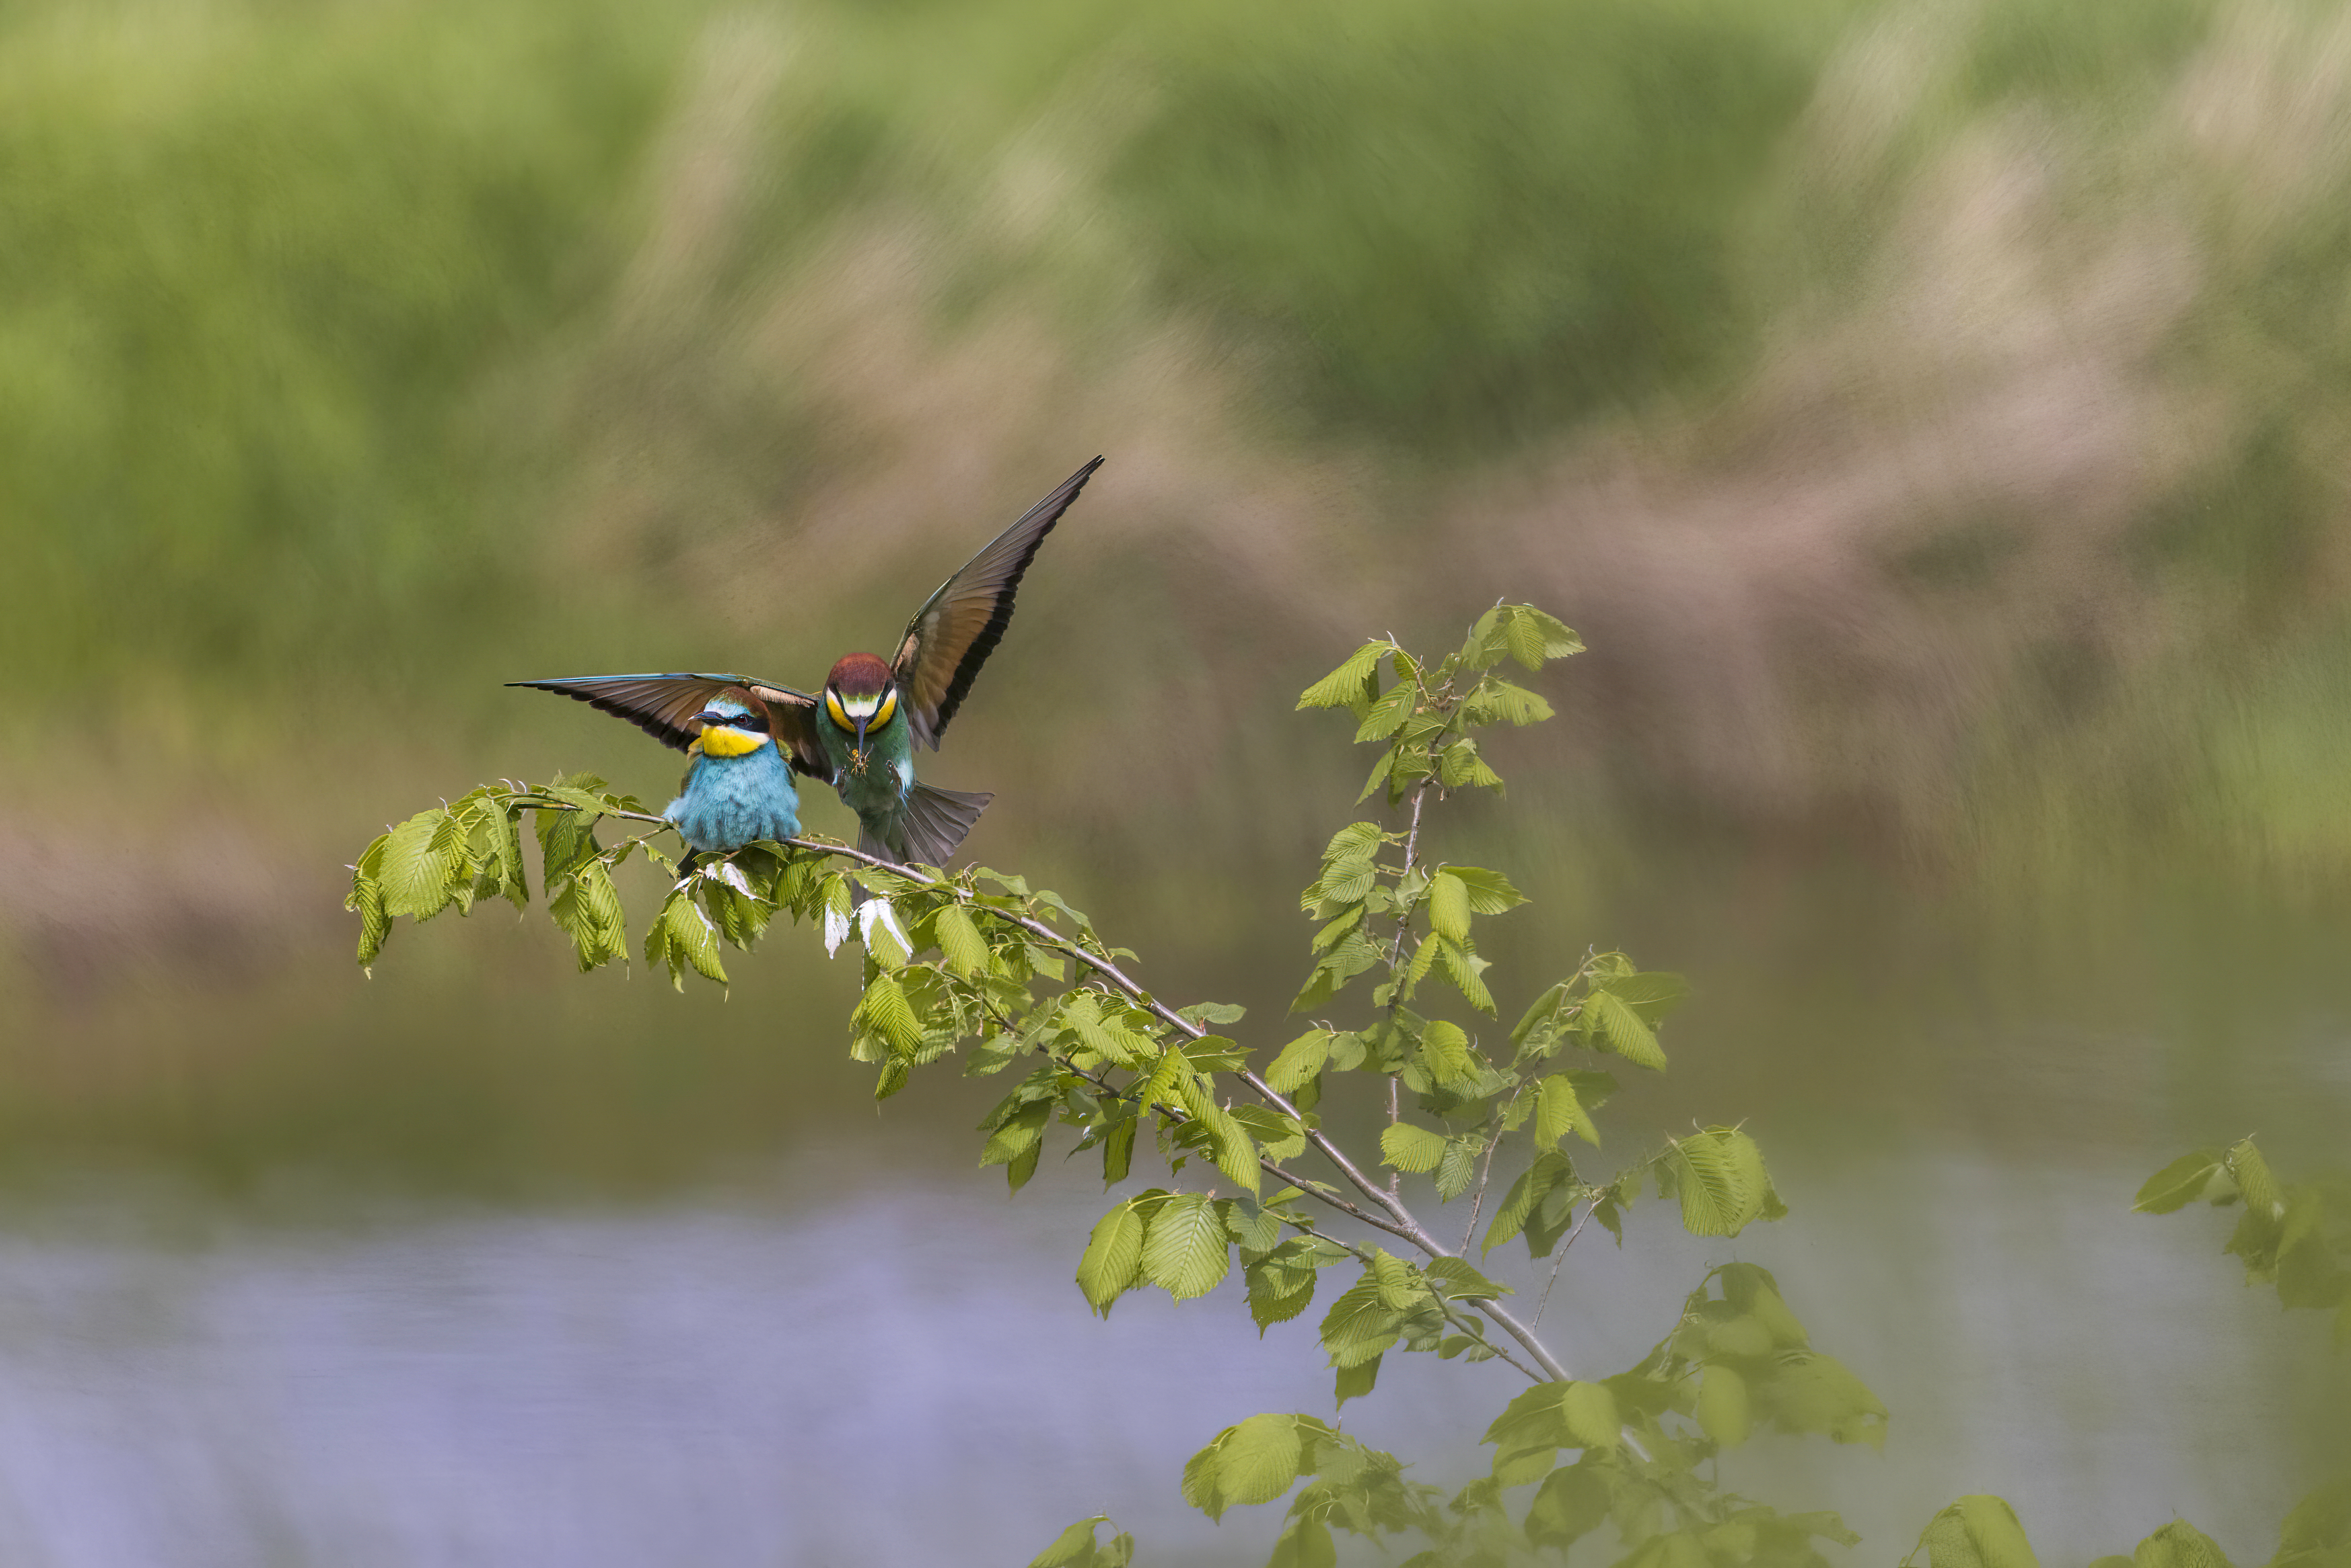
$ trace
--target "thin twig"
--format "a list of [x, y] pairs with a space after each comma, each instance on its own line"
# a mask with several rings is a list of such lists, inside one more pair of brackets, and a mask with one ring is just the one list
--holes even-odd
[[[1293, 1173], [1260, 1153], [1258, 1162], [1260, 1168], [1284, 1184], [1292, 1186], [1362, 1223], [1411, 1242], [1412, 1234], [1393, 1221], [1365, 1210], [1322, 1184]], [[1121, 1098], [1128, 1097], [1100, 1074], [1082, 1068], [1066, 1057], [1055, 1055], [1052, 1060], [1067, 1071]], [[1181, 1125], [1193, 1119], [1183, 1108], [1157, 1103], [1152, 1109], [1172, 1124]]]
[[1573, 1241], [1596, 1210], [1596, 1202], [1587, 1203], [1586, 1210], [1576, 1221], [1557, 1249], [1552, 1269], [1547, 1280], [1532, 1321], [1533, 1326], [1539, 1326], [1541, 1315], [1547, 1305], [1549, 1296], [1563, 1265], [1565, 1257]]
[[[1388, 1115], [1391, 1127], [1400, 1123], [1400, 1081], [1396, 1075], [1391, 1074], [1388, 1081]], [[1400, 1197], [1401, 1169], [1392, 1167], [1388, 1183], [1388, 1191], [1392, 1197]]]
[[[673, 830], [676, 824], [667, 818], [618, 808], [600, 807], [593, 809], [593, 814], [600, 817], [611, 817], [655, 823]], [[523, 798], [507, 803], [529, 809], [579, 811], [590, 810], [571, 802]]]
[[[1261, 1153], [1257, 1162], [1260, 1169], [1284, 1183], [1336, 1208], [1364, 1224], [1412, 1240], [1401, 1228], [1367, 1212], [1330, 1191], [1290, 1172]], [[1534, 1383], [1545, 1381], [1541, 1375], [1511, 1355], [1506, 1349], [1474, 1333], [1474, 1325], [1463, 1318], [1453, 1302], [1432, 1285], [1430, 1294], [1447, 1322], [1471, 1333], [1507, 1364]], [[1330, 1236], [1308, 1223], [1276, 1215], [1295, 1230], [1330, 1241], [1369, 1267], [1370, 1254], [1343, 1238]], [[1056, 1056], [1051, 1059], [1067, 1071], [1115, 1095], [1121, 1092], [1101, 1074], [1081, 1067], [1066, 1057]], [[1195, 1119], [1181, 1108], [1157, 1103], [1152, 1109], [1171, 1124], [1180, 1126]]]
[[1473, 1241], [1484, 1197], [1488, 1189], [1493, 1161], [1504, 1134], [1499, 1124], [1500, 1113], [1497, 1113], [1495, 1130], [1486, 1148], [1480, 1173], [1470, 1207], [1461, 1250], [1466, 1254]]

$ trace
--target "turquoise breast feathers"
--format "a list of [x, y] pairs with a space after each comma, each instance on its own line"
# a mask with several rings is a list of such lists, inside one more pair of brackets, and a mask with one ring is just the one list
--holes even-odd
[[677, 825], [681, 835], [693, 849], [710, 852], [728, 852], [756, 840], [785, 840], [799, 834], [798, 799], [789, 767], [774, 743], [766, 743], [736, 757], [697, 755], [690, 764], [679, 795], [661, 814]]

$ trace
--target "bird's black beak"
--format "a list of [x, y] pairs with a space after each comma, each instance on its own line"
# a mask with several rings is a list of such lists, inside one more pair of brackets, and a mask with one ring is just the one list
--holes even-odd
[[729, 716], [712, 710], [705, 709], [696, 716], [696, 721], [705, 726], [721, 726], [729, 722]]

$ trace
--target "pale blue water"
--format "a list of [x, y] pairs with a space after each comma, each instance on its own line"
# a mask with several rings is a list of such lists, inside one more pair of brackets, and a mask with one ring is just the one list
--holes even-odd
[[[1330, 1412], [1328, 1382], [1303, 1323], [1259, 1339], [1231, 1286], [1186, 1307], [1139, 1295], [1097, 1322], [1067, 1279], [1100, 1200], [1074, 1173], [1007, 1202], [991, 1176], [869, 1198], [860, 1180], [811, 1157], [733, 1192], [628, 1212], [382, 1214], [356, 1233], [193, 1215], [124, 1235], [124, 1203], [16, 1210], [0, 1249], [0, 1562], [26, 1568], [246, 1568], [256, 1563], [371, 1568], [1020, 1564], [1073, 1517], [1105, 1510], [1139, 1533], [1150, 1563], [1262, 1562], [1276, 1511], [1240, 1510], [1215, 1528], [1179, 1502], [1180, 1464], [1222, 1425], [1263, 1408]], [[1594, 1231], [1577, 1245], [1547, 1313], [1551, 1340], [1577, 1371], [1614, 1371], [1662, 1333], [1708, 1260], [1741, 1255], [1776, 1267], [1815, 1339], [1875, 1385], [1896, 1413], [1886, 1454], [1768, 1439], [1726, 1467], [1730, 1483], [1791, 1507], [1838, 1506], [1866, 1538], [1855, 1562], [1898, 1558], [1933, 1508], [1960, 1491], [2000, 1490], [2016, 1503], [2047, 1563], [2120, 1550], [2179, 1511], [2255, 1561], [2302, 1484], [2285, 1434], [2318, 1387], [2296, 1367], [2323, 1358], [2324, 1322], [2239, 1286], [2214, 1215], [2136, 1219], [2124, 1211], [2137, 1169], [2012, 1170], [1969, 1155], [1917, 1152], [1830, 1178], [1782, 1173], [1796, 1216], [1729, 1245], [1680, 1236], [1666, 1206], [1639, 1208], [1621, 1254]], [[1378, 1392], [1345, 1413], [1348, 1427], [1407, 1457], [1459, 1455], [1520, 1383], [1508, 1369], [1392, 1358]]]

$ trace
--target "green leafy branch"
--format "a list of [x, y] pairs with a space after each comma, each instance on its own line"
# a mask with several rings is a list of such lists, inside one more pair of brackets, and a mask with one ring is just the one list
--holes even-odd
[[[780, 913], [862, 953], [862, 989], [849, 1019], [851, 1055], [876, 1066], [878, 1100], [899, 1093], [916, 1071], [955, 1054], [968, 1076], [1019, 1075], [980, 1126], [982, 1165], [1001, 1165], [1014, 1191], [1031, 1180], [1056, 1124], [1100, 1158], [1106, 1187], [1128, 1182], [1145, 1129], [1168, 1179], [1120, 1197], [1092, 1228], [1075, 1280], [1097, 1313], [1137, 1288], [1194, 1299], [1239, 1271], [1259, 1331], [1306, 1313], [1332, 1267], [1353, 1274], [1327, 1301], [1317, 1332], [1340, 1405], [1372, 1393], [1390, 1351], [1511, 1365], [1531, 1386], [1495, 1427], [1496, 1473], [1449, 1500], [1405, 1479], [1404, 1466], [1310, 1416], [1252, 1417], [1218, 1438], [1187, 1473], [1186, 1492], [1211, 1511], [1296, 1491], [1277, 1562], [1327, 1562], [1330, 1530], [1421, 1531], [1442, 1559], [1567, 1540], [1583, 1500], [1601, 1494], [1628, 1542], [1693, 1541], [1806, 1542], [1834, 1533], [1716, 1493], [1697, 1467], [1750, 1426], [1874, 1440], [1884, 1413], [1858, 1381], [1794, 1336], [1740, 1351], [1719, 1317], [1779, 1324], [1776, 1289], [1719, 1270], [1649, 1359], [1614, 1378], [1580, 1382], [1506, 1301], [1513, 1291], [1469, 1260], [1515, 1239], [1554, 1265], [1594, 1218], [1622, 1240], [1624, 1213], [1653, 1182], [1694, 1234], [1723, 1237], [1784, 1212], [1754, 1141], [1738, 1126], [1704, 1126], [1604, 1176], [1584, 1176], [1566, 1144], [1600, 1146], [1596, 1114], [1619, 1085], [1593, 1059], [1662, 1072], [1657, 1030], [1684, 987], [1614, 952], [1588, 951], [1504, 1032], [1477, 926], [1527, 902], [1503, 873], [1429, 854], [1426, 810], [1461, 789], [1500, 789], [1482, 732], [1550, 717], [1548, 702], [1499, 673], [1509, 661], [1531, 671], [1581, 649], [1574, 633], [1538, 610], [1502, 604], [1480, 618], [1458, 653], [1424, 661], [1389, 639], [1367, 643], [1303, 695], [1301, 707], [1346, 707], [1379, 756], [1363, 798], [1384, 791], [1402, 827], [1358, 821], [1334, 833], [1301, 902], [1315, 926], [1297, 1010], [1312, 1022], [1259, 1067], [1228, 1030], [1245, 1018], [1238, 1006], [1166, 1003], [1069, 902], [1013, 874], [896, 865], [823, 839], [758, 843], [680, 869], [658, 843], [670, 825], [590, 776], [487, 786], [387, 830], [352, 868], [363, 965], [379, 957], [394, 918], [428, 919], [493, 896], [528, 905], [522, 818], [535, 813], [542, 895], [585, 970], [627, 956], [626, 920], [613, 872], [640, 851], [671, 883], [641, 944], [647, 962], [726, 984], [725, 948], [750, 949]], [[1356, 1155], [1322, 1118], [1325, 1091], [1349, 1074], [1371, 1074], [1388, 1106], [1375, 1155]], [[1064, 1533], [1040, 1563], [1125, 1563], [1133, 1542], [1090, 1520]], [[1423, 1178], [1440, 1205], [1468, 1200], [1460, 1245], [1444, 1242], [1416, 1206]], [[1343, 1027], [1329, 1012], [1360, 988], [1370, 1016]], [[1524, 1511], [1503, 1504], [1515, 1487], [1535, 1488]], [[602, 842], [605, 821], [647, 830]]]
[[2337, 1349], [2351, 1350], [2351, 1178], [2338, 1173], [2291, 1184], [2281, 1182], [2250, 1136], [2226, 1148], [2208, 1147], [2182, 1156], [2148, 1179], [2137, 1195], [2134, 1209], [2153, 1215], [2174, 1212], [2199, 1201], [2215, 1207], [2242, 1206], [2223, 1251], [2242, 1260], [2248, 1281], [2273, 1284], [2283, 1307], [2334, 1312], [2333, 1339]]

